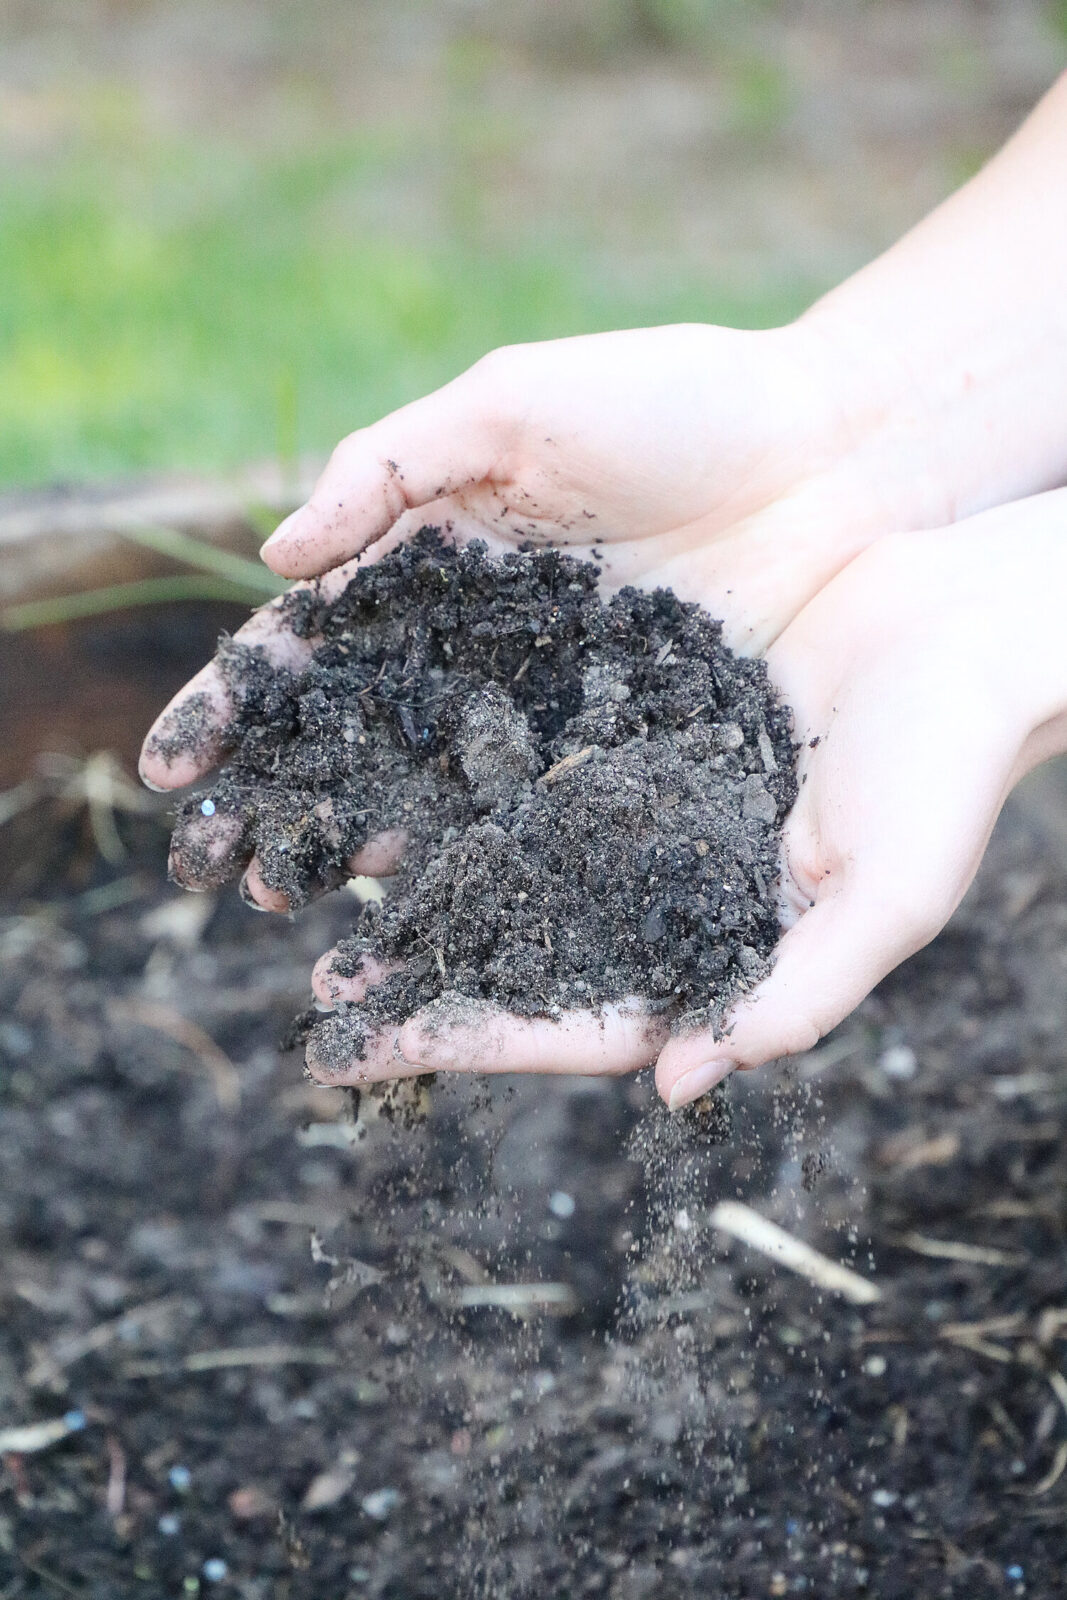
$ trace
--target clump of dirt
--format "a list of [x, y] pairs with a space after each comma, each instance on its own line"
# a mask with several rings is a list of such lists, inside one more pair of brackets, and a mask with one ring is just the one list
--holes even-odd
[[383, 830], [404, 830], [405, 857], [385, 903], [364, 905], [338, 970], [354, 972], [367, 955], [393, 969], [360, 1007], [343, 1006], [317, 1027], [318, 1058], [359, 1056], [364, 1026], [400, 1018], [439, 998], [496, 1002], [517, 1013], [548, 1015], [637, 996], [659, 1015], [714, 1017], [765, 972], [780, 929], [771, 891], [778, 872], [780, 827], [797, 792], [789, 717], [760, 663], [735, 656], [723, 643], [720, 623], [667, 590], [598, 593], [598, 568], [550, 550], [491, 558], [479, 542], [457, 550], [427, 530], [357, 574], [341, 595], [328, 601], [317, 586], [295, 592], [283, 602], [288, 626], [315, 648], [300, 672], [273, 665], [261, 650], [225, 642], [220, 658], [237, 706], [233, 754], [212, 790], [187, 802], [178, 820], [177, 849], [186, 854], [204, 835], [204, 814], [231, 831], [232, 847], [213, 875], [233, 874], [254, 850], [265, 882], [299, 907], [322, 885], [339, 881], [351, 856]]

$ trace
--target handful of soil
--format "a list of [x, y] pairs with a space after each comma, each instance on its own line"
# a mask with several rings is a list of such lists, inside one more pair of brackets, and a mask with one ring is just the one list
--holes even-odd
[[[789, 712], [777, 699], [762, 663], [736, 656], [722, 643], [720, 622], [666, 590], [598, 594], [598, 568], [551, 550], [490, 557], [478, 541], [456, 550], [430, 528], [358, 574], [338, 598], [326, 602], [315, 585], [283, 600], [287, 625], [315, 648], [302, 672], [279, 669], [257, 649], [224, 640], [220, 657], [236, 706], [236, 746], [208, 798], [218, 816], [237, 820], [230, 869], [257, 853], [264, 881], [299, 907], [321, 884], [339, 881], [349, 857], [381, 830], [403, 829], [408, 849], [384, 903], [362, 905], [339, 970], [355, 972], [366, 954], [393, 969], [363, 1002], [317, 1024], [320, 1031], [344, 1032], [350, 1058], [362, 1027], [402, 1019], [443, 995], [493, 1002], [519, 1014], [552, 1016], [634, 996], [668, 1019], [716, 1017], [766, 972], [780, 929], [770, 890], [779, 872], [780, 828], [797, 791]], [[179, 813], [178, 831], [196, 824], [208, 805], [199, 793]]]

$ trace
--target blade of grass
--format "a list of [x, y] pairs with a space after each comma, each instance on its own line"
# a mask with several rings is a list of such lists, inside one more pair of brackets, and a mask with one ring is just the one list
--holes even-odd
[[262, 593], [249, 591], [249, 586], [210, 577], [188, 574], [149, 579], [9, 606], [0, 610], [0, 631], [18, 632], [130, 607], [192, 599], [222, 600], [251, 606], [262, 601]]
[[215, 574], [259, 595], [273, 597], [285, 592], [289, 585], [255, 560], [232, 553], [171, 528], [132, 524], [116, 530], [121, 536], [200, 570]]

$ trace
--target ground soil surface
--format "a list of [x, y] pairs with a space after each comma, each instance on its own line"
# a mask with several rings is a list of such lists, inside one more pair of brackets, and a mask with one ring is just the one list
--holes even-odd
[[[291, 923], [253, 915], [231, 894], [189, 897], [164, 884], [165, 829], [148, 818], [117, 819], [132, 854], [109, 866], [93, 850], [86, 817], [67, 805], [22, 819], [23, 893], [0, 920], [0, 1428], [67, 1419], [84, 1425], [36, 1453], [7, 1443], [0, 1472], [0, 1592], [9, 1600], [226, 1594], [256, 1600], [575, 1595], [646, 1597], [880, 1596], [880, 1600], [1060, 1595], [1067, 1554], [1067, 1278], [1064, 1123], [1067, 1106], [1067, 875], [1015, 815], [1001, 825], [978, 887], [950, 928], [811, 1055], [731, 1084], [725, 1118], [671, 1122], [647, 1081], [436, 1082], [421, 1120], [351, 1122], [343, 1092], [310, 1087], [275, 1038], [306, 994], [307, 968], [350, 919], [350, 896], [331, 895]], [[881, 1302], [858, 1308], [780, 1269], [707, 1225], [712, 1202], [738, 1199], [881, 1286]]]

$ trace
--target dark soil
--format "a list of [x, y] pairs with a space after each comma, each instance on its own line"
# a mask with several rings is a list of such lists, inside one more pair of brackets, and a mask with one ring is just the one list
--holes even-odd
[[597, 591], [598, 568], [549, 550], [491, 559], [479, 543], [457, 551], [428, 529], [355, 577], [340, 597], [327, 604], [314, 588], [287, 599], [288, 622], [299, 636], [315, 640], [314, 656], [300, 675], [272, 666], [260, 651], [227, 642], [220, 655], [237, 703], [236, 746], [216, 785], [186, 803], [175, 834], [178, 852], [195, 874], [205, 815], [241, 821], [230, 856], [210, 870], [216, 882], [256, 853], [265, 882], [299, 907], [320, 884], [336, 881], [350, 855], [382, 830], [402, 828], [409, 839], [403, 865], [385, 904], [367, 903], [338, 970], [352, 973], [366, 954], [398, 967], [359, 1008], [344, 1005], [316, 1028], [316, 1056], [343, 1063], [360, 1054], [366, 1019], [401, 1019], [432, 1000], [493, 1001], [519, 1013], [544, 1015], [636, 996], [669, 1019], [717, 1018], [730, 1000], [764, 974], [780, 929], [771, 891], [778, 872], [780, 826], [797, 792], [788, 712], [774, 696], [763, 664], [738, 658], [722, 644], [720, 624], [667, 591], [623, 590], [607, 601]]
[[[164, 833], [147, 819], [118, 818], [133, 855], [114, 868], [96, 861], [73, 823], [38, 809], [27, 848], [48, 854], [50, 886], [0, 910], [0, 1429], [82, 1412], [86, 1425], [38, 1454], [8, 1450], [0, 1465], [0, 1593], [8, 1600], [156, 1600], [197, 1594], [253, 1600], [433, 1600], [602, 1595], [614, 1600], [757, 1600], [776, 1595], [914, 1600], [1058, 1599], [1067, 1562], [1064, 1371], [1067, 1354], [1067, 874], [1016, 820], [1005, 818], [979, 884], [952, 926], [811, 1055], [731, 1084], [732, 1133], [660, 1112], [647, 1073], [634, 1081], [437, 1082], [422, 1125], [347, 1120], [343, 1093], [308, 1086], [273, 1041], [304, 993], [309, 963], [343, 928], [347, 902], [329, 896], [293, 922], [251, 915], [233, 895], [189, 897], [163, 885]], [[857, 1309], [772, 1266], [707, 1226], [710, 1203], [738, 1198], [882, 1287], [881, 1304]], [[516, 1313], [475, 1303], [511, 1284], [558, 1286]]]

